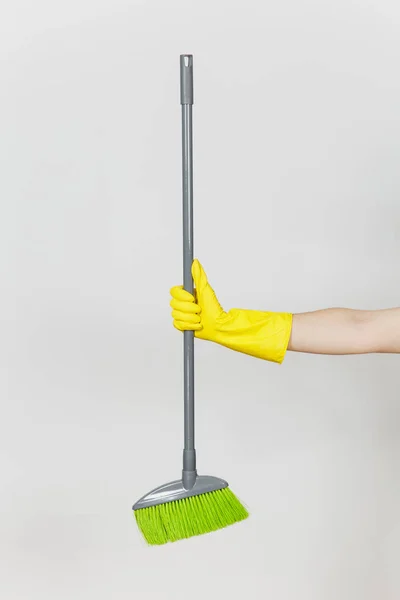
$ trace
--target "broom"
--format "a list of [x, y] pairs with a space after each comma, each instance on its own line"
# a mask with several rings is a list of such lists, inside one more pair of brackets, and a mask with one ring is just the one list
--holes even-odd
[[[181, 479], [165, 484], [151, 491], [134, 504], [133, 509], [138, 526], [146, 541], [152, 545], [159, 545], [214, 531], [248, 518], [248, 512], [229, 488], [227, 482], [217, 477], [198, 475], [196, 468], [196, 452], [194, 442], [194, 331], [184, 331], [184, 438], [183, 467]], [[180, 83], [182, 114], [182, 161], [183, 205], [183, 270], [184, 288], [193, 294], [193, 282], [191, 272], [193, 257], [193, 167], [192, 116], [193, 94], [193, 55], [180, 55]]]

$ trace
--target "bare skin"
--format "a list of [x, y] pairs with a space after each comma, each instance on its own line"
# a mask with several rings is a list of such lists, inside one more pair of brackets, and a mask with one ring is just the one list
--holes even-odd
[[368, 311], [339, 308], [334, 308], [293, 315], [293, 325], [288, 350], [298, 352], [317, 354], [340, 355], [376, 353], [400, 353], [400, 307], [382, 310]]

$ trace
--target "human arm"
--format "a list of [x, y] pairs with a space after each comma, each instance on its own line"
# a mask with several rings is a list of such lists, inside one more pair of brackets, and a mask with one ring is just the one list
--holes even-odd
[[192, 267], [195, 289], [194, 295], [190, 294], [179, 285], [171, 289], [171, 301], [173, 324], [179, 331], [192, 330], [197, 338], [214, 342], [234, 350], [273, 362], [282, 363], [287, 351], [336, 355], [375, 353], [400, 353], [400, 308], [371, 311], [334, 308], [299, 314], [284, 313], [239, 309], [224, 311], [208, 281], [206, 274], [199, 261], [195, 260]]
[[339, 355], [375, 353], [400, 353], [400, 307], [373, 311], [334, 308], [299, 314], [294, 314], [290, 339], [288, 346], [290, 351], [318, 354]]

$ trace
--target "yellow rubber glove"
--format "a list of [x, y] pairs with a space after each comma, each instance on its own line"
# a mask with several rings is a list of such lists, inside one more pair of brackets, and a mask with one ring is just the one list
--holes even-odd
[[214, 292], [208, 282], [206, 274], [198, 259], [193, 261], [192, 272], [195, 288], [195, 296], [183, 289], [183, 286], [175, 286], [170, 291], [172, 298], [171, 302], [173, 322], [174, 327], [180, 331], [193, 330], [196, 338], [211, 341], [236, 351], [256, 357], [281, 364], [286, 354], [292, 327], [292, 314], [288, 313], [263, 312], [255, 310], [235, 309], [225, 312], [220, 305]]

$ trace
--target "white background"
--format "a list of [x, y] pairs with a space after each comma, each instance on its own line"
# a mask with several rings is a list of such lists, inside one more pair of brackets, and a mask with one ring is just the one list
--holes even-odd
[[400, 407], [397, 356], [337, 357], [288, 355], [282, 368], [201, 342], [197, 344], [197, 440], [199, 472], [224, 477], [251, 512], [251, 519], [221, 532], [158, 548], [148, 548], [140, 538], [130, 509], [134, 501], [154, 487], [179, 476], [182, 441], [181, 337], [171, 326], [168, 289], [181, 281], [181, 191], [179, 53], [195, 54], [195, 245], [223, 306], [298, 311], [335, 306], [372, 309], [399, 305], [400, 5], [394, 0], [345, 1], [285, 0], [280, 2], [84, 0], [67, 1], [3, 1], [0, 11], [0, 203], [0, 393], [0, 597], [9, 600], [248, 598], [283, 600], [395, 600], [400, 597]]

